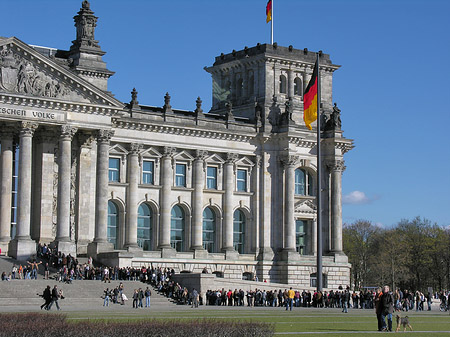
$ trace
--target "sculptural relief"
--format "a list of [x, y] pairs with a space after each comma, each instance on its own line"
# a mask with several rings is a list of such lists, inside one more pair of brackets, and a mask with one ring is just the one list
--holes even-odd
[[75, 97], [84, 100], [81, 96], [71, 90], [62, 82], [37, 68], [36, 65], [16, 54], [12, 49], [4, 45], [0, 53], [0, 90], [3, 91], [28, 95], [53, 98], [69, 98], [74, 99]]

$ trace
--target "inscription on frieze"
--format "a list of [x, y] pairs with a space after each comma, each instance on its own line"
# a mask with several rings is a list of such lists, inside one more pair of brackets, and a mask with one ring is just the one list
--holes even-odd
[[15, 118], [26, 119], [31, 119], [47, 121], [64, 121], [64, 113], [52, 111], [50, 112], [34, 110], [24, 109], [19, 108], [15, 107], [1, 106], [0, 104], [0, 117], [5, 116], [10, 116]]

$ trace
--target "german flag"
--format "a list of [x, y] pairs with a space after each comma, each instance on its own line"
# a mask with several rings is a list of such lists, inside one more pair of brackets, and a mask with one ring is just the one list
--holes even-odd
[[312, 77], [304, 93], [304, 114], [303, 118], [306, 126], [310, 131], [312, 128], [310, 124], [317, 120], [317, 110], [318, 88], [318, 62], [316, 61], [314, 68]]
[[266, 14], [267, 18], [266, 19], [266, 23], [270, 22], [272, 19], [272, 0], [268, 0], [268, 2], [266, 8]]

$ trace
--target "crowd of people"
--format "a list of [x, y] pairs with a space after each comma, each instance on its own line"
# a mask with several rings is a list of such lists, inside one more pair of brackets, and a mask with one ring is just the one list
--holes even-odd
[[[45, 244], [39, 244], [36, 256], [43, 261], [32, 260], [23, 265], [14, 265], [8, 275], [4, 271], [1, 276], [2, 280], [7, 281], [15, 279], [36, 279], [40, 267], [44, 266], [44, 278], [49, 279], [49, 268], [54, 268], [55, 272], [53, 278], [61, 282], [70, 283], [74, 280], [97, 280], [105, 282], [130, 280], [143, 282], [151, 285], [156, 288], [158, 292], [172, 299], [175, 303], [190, 305], [196, 307], [200, 305], [219, 306], [280, 307], [292, 310], [293, 307], [341, 308], [343, 312], [348, 312], [348, 308], [359, 309], [375, 309], [381, 323], [382, 318], [378, 313], [383, 311], [380, 306], [381, 298], [386, 299], [386, 289], [368, 289], [358, 292], [340, 288], [336, 291], [332, 290], [328, 292], [286, 289], [272, 290], [257, 289], [245, 291], [241, 289], [224, 289], [208, 290], [203, 293], [195, 289], [191, 291], [172, 280], [174, 269], [147, 267], [122, 267], [94, 266], [90, 257], [86, 263], [79, 263], [77, 259], [69, 254], [65, 255]], [[435, 293], [435, 294], [396, 289], [394, 292], [387, 291], [392, 298], [392, 311], [431, 310], [432, 299], [440, 300], [440, 310], [449, 310], [450, 292]], [[123, 305], [128, 300], [123, 292], [123, 284], [121, 281], [118, 287], [105, 289], [103, 294], [104, 306], [108, 306], [110, 302]], [[141, 308], [145, 298], [145, 307], [150, 307], [151, 289], [135, 289], [132, 296], [133, 308]], [[41, 296], [46, 300], [42, 308], [49, 309], [52, 302], [59, 308], [52, 289], [45, 289], [50, 291], [50, 296], [46, 293]], [[389, 323], [379, 329], [389, 329]]]

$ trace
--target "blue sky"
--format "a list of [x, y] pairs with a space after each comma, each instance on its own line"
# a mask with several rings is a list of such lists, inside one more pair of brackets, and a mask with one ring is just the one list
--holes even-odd
[[[443, 226], [450, 226], [450, 103], [449, 64], [450, 48], [450, 0], [274, 0], [275, 41], [280, 45], [315, 51], [322, 50], [330, 55], [333, 62], [342, 66], [334, 75], [334, 100], [341, 109], [344, 136], [355, 140], [355, 148], [345, 156], [346, 166], [343, 181], [343, 222], [350, 223], [358, 219], [365, 219], [384, 227], [390, 227], [405, 218], [424, 217]], [[194, 110], [197, 96], [202, 98], [205, 112], [211, 107], [211, 78], [202, 68], [213, 64], [215, 56], [270, 41], [270, 25], [265, 22], [265, 0], [165, 0], [91, 0], [91, 8], [99, 18], [95, 35], [106, 54], [103, 59], [116, 74], [110, 79], [109, 88], [119, 100], [128, 102], [133, 86], [139, 91], [138, 99], [141, 104], [162, 106], [165, 92], [171, 93], [173, 108]], [[68, 49], [76, 33], [72, 20], [81, 6], [81, 0], [1, 0], [2, 8], [11, 7], [0, 23], [0, 36], [15, 36], [29, 44]]]

